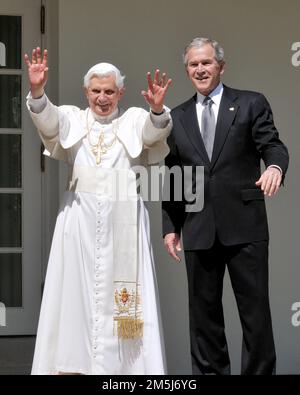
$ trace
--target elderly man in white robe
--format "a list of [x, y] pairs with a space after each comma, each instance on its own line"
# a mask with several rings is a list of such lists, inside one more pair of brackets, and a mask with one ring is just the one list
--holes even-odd
[[150, 107], [150, 112], [134, 107], [124, 111], [118, 106], [124, 91], [124, 78], [116, 67], [107, 63], [100, 63], [91, 68], [84, 78], [84, 88], [89, 106], [85, 111], [70, 105], [58, 107], [51, 103], [44, 91], [48, 77], [48, 52], [37, 48], [32, 51], [31, 59], [25, 55], [30, 85], [30, 93], [27, 98], [28, 109], [48, 154], [53, 158], [66, 161], [70, 169], [69, 187], [64, 195], [58, 215], [50, 253], [39, 322], [33, 365], [32, 374], [95, 374], [99, 375], [166, 374], [164, 347], [156, 280], [149, 231], [149, 217], [142, 200], [137, 194], [136, 176], [132, 168], [143, 163], [151, 164], [160, 162], [168, 152], [166, 139], [172, 127], [169, 112], [163, 103], [171, 81], [157, 69], [152, 80], [151, 74], [147, 73], [148, 89], [141, 92]]

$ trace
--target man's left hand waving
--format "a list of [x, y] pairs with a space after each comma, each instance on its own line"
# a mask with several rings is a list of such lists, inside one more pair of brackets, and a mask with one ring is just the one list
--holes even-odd
[[152, 112], [159, 114], [163, 112], [164, 100], [169, 87], [173, 80], [167, 78], [167, 75], [164, 73], [160, 74], [160, 70], [156, 70], [154, 76], [154, 80], [153, 80], [150, 72], [147, 73], [148, 90], [141, 92], [147, 102], [151, 108]]

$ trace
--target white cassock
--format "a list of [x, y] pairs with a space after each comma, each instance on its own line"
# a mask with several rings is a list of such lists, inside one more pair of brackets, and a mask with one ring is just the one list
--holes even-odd
[[[164, 347], [156, 279], [151, 245], [148, 213], [142, 200], [138, 200], [138, 278], [141, 285], [141, 295], [144, 325], [143, 337], [139, 339], [121, 339], [114, 333], [113, 312], [114, 251], [119, 247], [114, 245], [111, 224], [112, 206], [100, 183], [96, 193], [86, 192], [84, 188], [65, 191], [56, 223], [50, 254], [41, 309], [32, 370], [32, 374], [55, 374], [62, 372], [103, 375], [153, 375], [166, 373]], [[159, 163], [168, 153], [166, 140], [171, 128], [170, 116], [167, 112], [157, 117], [140, 108], [131, 108], [106, 120], [96, 120], [89, 109], [84, 111], [74, 106], [55, 107], [44, 94], [42, 99], [33, 100], [29, 94], [27, 104], [32, 118], [48, 151], [52, 157], [66, 161], [72, 170], [97, 173], [98, 169], [129, 169], [144, 162]], [[102, 155], [100, 164], [96, 165], [96, 158], [91, 149], [91, 144], [97, 140], [102, 131], [107, 146], [117, 137], [115, 143]], [[89, 137], [86, 131], [90, 128]]]

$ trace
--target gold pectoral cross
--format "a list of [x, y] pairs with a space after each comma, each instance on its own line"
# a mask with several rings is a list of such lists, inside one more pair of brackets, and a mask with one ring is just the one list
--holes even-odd
[[96, 163], [98, 166], [101, 162], [101, 150], [99, 149], [97, 149], [96, 156]]
[[107, 149], [104, 144], [104, 139], [102, 133], [99, 138], [99, 140], [97, 146], [93, 148], [92, 149], [93, 154], [96, 156], [96, 164], [98, 165], [101, 163], [102, 155], [107, 153]]
[[108, 150], [112, 148], [116, 142], [117, 136], [117, 135], [114, 129], [113, 132], [113, 140], [108, 144], [105, 143], [104, 138], [104, 132], [102, 131], [99, 136], [98, 139], [97, 143], [95, 144], [92, 143], [90, 137], [90, 128], [87, 127], [87, 131], [88, 141], [89, 142], [91, 151], [95, 157], [96, 163], [98, 165], [100, 164], [102, 159], [102, 155], [107, 154]]

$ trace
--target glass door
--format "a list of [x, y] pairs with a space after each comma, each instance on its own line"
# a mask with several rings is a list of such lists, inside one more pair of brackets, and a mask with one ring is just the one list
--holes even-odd
[[23, 57], [24, 52], [31, 53], [32, 48], [41, 44], [40, 21], [41, 0], [1, 0], [0, 7], [0, 302], [5, 308], [5, 326], [0, 326], [0, 336], [7, 335], [30, 335], [36, 332], [41, 296], [41, 181], [40, 158], [40, 143], [26, 109], [26, 97], [28, 90], [28, 84]]

